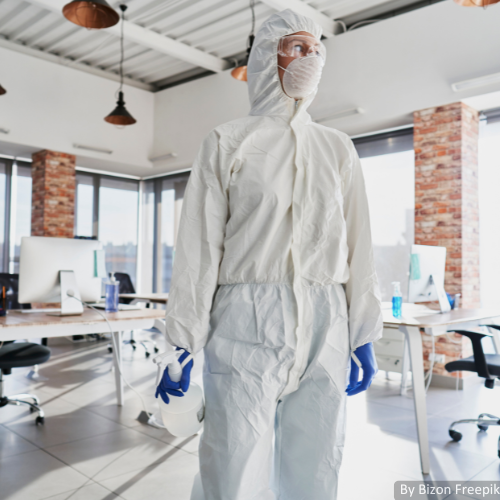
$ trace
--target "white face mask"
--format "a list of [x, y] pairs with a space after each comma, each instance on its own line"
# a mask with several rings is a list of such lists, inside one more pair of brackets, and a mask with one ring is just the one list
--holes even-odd
[[321, 56], [308, 56], [295, 59], [289, 64], [287, 68], [278, 67], [284, 70], [283, 83], [283, 90], [289, 97], [297, 99], [303, 99], [310, 95], [315, 90], [319, 83], [321, 77], [324, 60]]

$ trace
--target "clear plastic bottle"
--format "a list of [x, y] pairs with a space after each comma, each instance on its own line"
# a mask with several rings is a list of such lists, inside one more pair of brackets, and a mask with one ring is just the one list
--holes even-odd
[[112, 273], [110, 280], [106, 283], [105, 288], [105, 312], [118, 312], [119, 296], [119, 280], [118, 282]]
[[393, 316], [397, 319], [401, 319], [402, 315], [402, 297], [400, 285], [400, 282], [392, 282], [393, 288], [392, 306], [392, 310]]

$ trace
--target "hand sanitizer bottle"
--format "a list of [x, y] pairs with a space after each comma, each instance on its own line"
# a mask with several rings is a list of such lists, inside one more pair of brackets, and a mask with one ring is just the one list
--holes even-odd
[[105, 312], [118, 312], [119, 296], [119, 283], [114, 276], [113, 272], [110, 279], [105, 286]]
[[393, 291], [392, 304], [392, 310], [393, 316], [397, 319], [401, 319], [402, 315], [402, 296], [400, 286], [400, 282], [392, 282], [393, 287], [394, 287]]

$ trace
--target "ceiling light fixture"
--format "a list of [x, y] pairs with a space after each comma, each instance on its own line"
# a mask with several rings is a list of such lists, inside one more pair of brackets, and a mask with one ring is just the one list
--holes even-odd
[[0, 85], [0, 95], [3, 95], [7, 93], [6, 89], [4, 88]]
[[250, 34], [248, 38], [247, 45], [247, 52], [244, 58], [231, 72], [231, 76], [236, 79], [242, 81], [247, 81], [247, 68], [249, 57], [253, 44], [255, 37], [254, 33], [255, 31], [255, 10], [254, 8], [255, 4], [255, 0], [250, 0], [250, 7], [252, 15], [252, 26]]
[[314, 120], [315, 122], [320, 123], [356, 115], [361, 114], [365, 112], [362, 108], [357, 107], [355, 108], [351, 108], [343, 110], [323, 116]]
[[453, 91], [457, 92], [471, 89], [488, 85], [496, 84], [500, 83], [500, 73], [496, 73], [472, 79], [454, 83], [451, 86]]
[[467, 7], [483, 7], [485, 8], [490, 5], [500, 2], [500, 0], [454, 0], [455, 2], [456, 3], [462, 6]]
[[167, 153], [165, 154], [150, 158], [149, 161], [154, 162], [176, 158], [178, 156], [177, 153]]
[[117, 107], [108, 115], [103, 119], [107, 122], [116, 125], [120, 127], [135, 124], [136, 120], [132, 116], [126, 109], [122, 91], [123, 85], [123, 71], [124, 49], [124, 31], [125, 11], [127, 10], [127, 6], [122, 3], [119, 7], [122, 12], [121, 32], [120, 41], [120, 86], [118, 92], [118, 96]]
[[74, 0], [64, 6], [62, 11], [65, 18], [77, 25], [89, 29], [99, 29], [108, 28], [117, 24], [120, 18], [118, 13], [104, 0]]
[[112, 154], [113, 152], [114, 151], [108, 149], [90, 146], [74, 143], [72, 148], [86, 150], [106, 154]]

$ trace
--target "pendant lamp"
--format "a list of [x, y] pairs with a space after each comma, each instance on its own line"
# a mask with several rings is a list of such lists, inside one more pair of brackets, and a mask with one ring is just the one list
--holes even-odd
[[123, 34], [125, 15], [125, 13], [127, 6], [121, 3], [120, 8], [122, 12], [120, 47], [121, 54], [120, 61], [120, 85], [118, 93], [118, 99], [116, 108], [107, 116], [103, 119], [107, 122], [119, 126], [133, 125], [136, 121], [125, 107], [124, 96], [122, 89], [123, 87], [123, 61], [124, 57]]
[[7, 92], [0, 84], [0, 95], [3, 95], [7, 93]]
[[231, 71], [231, 76], [236, 79], [242, 81], [247, 81], [247, 68], [249, 56], [252, 48], [255, 37], [254, 35], [255, 27], [255, 13], [254, 8], [255, 0], [250, 0], [250, 7], [252, 15], [252, 26], [250, 34], [248, 38], [247, 47], [247, 53], [243, 60]]
[[90, 29], [99, 29], [108, 28], [117, 24], [120, 18], [118, 13], [104, 0], [74, 0], [64, 6], [62, 10], [64, 17], [75, 24]]
[[500, 2], [500, 0], [454, 0], [455, 2], [456, 3], [462, 6], [467, 7], [486, 7], [490, 5]]

